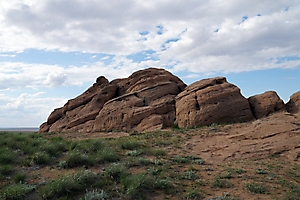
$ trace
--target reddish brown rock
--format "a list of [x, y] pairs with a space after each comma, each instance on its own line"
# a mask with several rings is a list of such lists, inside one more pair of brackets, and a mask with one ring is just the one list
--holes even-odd
[[239, 88], [232, 84], [228, 83], [225, 77], [217, 77], [215, 78], [205, 79], [194, 83], [185, 88], [185, 90], [179, 94], [176, 98], [176, 122], [180, 128], [187, 127], [191, 127], [198, 126], [209, 125], [213, 123], [230, 122], [242, 122], [252, 120], [253, 118], [248, 101], [241, 94]]
[[291, 96], [289, 101], [286, 105], [286, 107], [287, 111], [294, 114], [294, 113], [298, 113], [300, 109], [300, 91], [297, 92], [292, 95]]
[[39, 131], [40, 132], [48, 132], [49, 131], [49, 127], [51, 127], [46, 123], [48, 122], [43, 122], [45, 123], [41, 124], [39, 128], [40, 128]]
[[185, 84], [180, 79], [168, 72], [162, 69], [152, 69], [154, 68], [136, 72], [126, 79], [118, 80], [119, 90], [119, 97], [118, 97], [106, 102], [95, 121], [94, 131], [113, 130], [138, 131], [146, 131], [168, 127], [175, 121], [175, 96], [181, 92], [185, 88]]
[[270, 114], [280, 110], [284, 110], [285, 108], [284, 102], [282, 101], [275, 91], [267, 91], [267, 92], [249, 97], [248, 100], [249, 101], [252, 112], [255, 118], [260, 118], [268, 116]]
[[94, 85], [82, 94], [75, 98], [70, 100], [61, 108], [55, 109], [50, 115], [47, 120], [47, 122], [40, 127], [40, 132], [60, 132], [75, 131], [86, 130], [85, 124], [90, 124], [90, 121], [94, 120], [99, 112], [102, 108], [105, 102], [106, 102], [114, 97], [117, 91], [117, 85], [113, 84], [109, 84], [107, 79], [103, 77], [99, 77]]
[[40, 128], [40, 132], [68, 132], [73, 131], [80, 132], [103, 131], [107, 130], [144, 131], [163, 128], [169, 126], [174, 122], [175, 116], [175, 96], [183, 90], [186, 86], [179, 78], [162, 69], [149, 68], [151, 69], [141, 70], [134, 73], [129, 77], [122, 79], [117, 79], [109, 83], [105, 77], [101, 77], [97, 78], [96, 83], [81, 95], [68, 101], [62, 108], [55, 109], [48, 118], [46, 123], [42, 124]]

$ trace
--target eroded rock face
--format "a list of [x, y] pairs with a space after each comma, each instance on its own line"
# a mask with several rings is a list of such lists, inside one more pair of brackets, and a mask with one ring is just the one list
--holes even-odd
[[252, 120], [253, 118], [249, 103], [248, 103], [247, 99], [242, 96], [239, 88], [232, 84], [228, 83], [225, 77], [217, 77], [215, 78], [205, 79], [194, 83], [185, 88], [185, 90], [179, 94], [176, 98], [176, 122], [180, 128], [187, 127], [191, 127], [198, 126], [209, 125], [213, 123], [230, 122], [242, 122]]
[[267, 91], [267, 92], [249, 97], [248, 100], [250, 104], [251, 109], [255, 118], [260, 118], [268, 116], [268, 115], [277, 111], [284, 110], [285, 108], [284, 102], [280, 98], [275, 91]]
[[75, 98], [70, 100], [61, 108], [56, 109], [51, 113], [46, 122], [41, 125], [40, 132], [68, 132], [72, 131], [85, 132], [111, 130], [140, 131], [158, 129], [169, 126], [175, 120], [175, 96], [183, 90], [186, 86], [179, 78], [162, 69], [149, 68], [145, 70], [137, 71], [129, 77], [124, 79], [117, 79], [109, 83], [105, 77], [101, 77], [97, 78], [96, 83], [81, 95]]
[[286, 108], [288, 112], [295, 114], [295, 113], [299, 113], [300, 107], [300, 91], [299, 91], [295, 93], [290, 97], [290, 98], [289, 102], [286, 104]]
[[[105, 102], [111, 99], [116, 95], [117, 89], [117, 85], [113, 84], [109, 84], [107, 79], [104, 77], [99, 77], [94, 85], [82, 94], [75, 98], [68, 101], [63, 107], [55, 109], [50, 115], [45, 123], [40, 128], [40, 132], [55, 132], [78, 131], [83, 130], [88, 131], [87, 126], [88, 122], [95, 119], [99, 112], [102, 108]], [[89, 129], [92, 130], [92, 128]]]
[[113, 130], [138, 131], [144, 131], [148, 130], [159, 129], [170, 126], [175, 120], [175, 96], [181, 92], [186, 86], [181, 80], [165, 70], [150, 69], [136, 72], [126, 79], [118, 80], [119, 90], [120, 96], [111, 100], [106, 102], [95, 121], [94, 131]]

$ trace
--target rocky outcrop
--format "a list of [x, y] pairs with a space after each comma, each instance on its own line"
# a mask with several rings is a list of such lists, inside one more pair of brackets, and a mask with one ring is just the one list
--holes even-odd
[[47, 132], [45, 131], [54, 132], [77, 131], [83, 130], [88, 132], [92, 130], [90, 126], [88, 126], [88, 122], [95, 119], [99, 112], [102, 108], [105, 102], [113, 98], [116, 94], [117, 89], [117, 85], [113, 84], [109, 84], [107, 79], [101, 76], [97, 80], [95, 84], [82, 94], [74, 99], [69, 100], [62, 108], [55, 109], [50, 115], [45, 123], [40, 127], [40, 131]]
[[250, 104], [251, 109], [255, 118], [260, 118], [268, 116], [268, 115], [277, 111], [284, 110], [285, 108], [284, 102], [280, 98], [275, 91], [267, 91], [267, 92], [249, 97], [248, 100]]
[[106, 102], [102, 109], [97, 116], [94, 125], [94, 131], [109, 130], [141, 131], [166, 128], [170, 126], [175, 119], [175, 96], [181, 92], [186, 86], [181, 80], [170, 73], [164, 70], [151, 69], [136, 72], [126, 79], [118, 80], [116, 81], [119, 86], [119, 97], [109, 100], [111, 101]]
[[239, 88], [232, 84], [228, 83], [225, 77], [217, 77], [215, 78], [205, 79], [194, 83], [185, 88], [185, 90], [179, 94], [176, 98], [176, 122], [179, 127], [191, 127], [198, 126], [209, 125], [213, 123], [230, 122], [241, 122], [248, 121], [253, 119], [252, 113], [247, 99], [242, 96]]
[[72, 131], [85, 132], [113, 130], [120, 130], [131, 131], [135, 130], [140, 131], [163, 128], [169, 126], [175, 119], [175, 96], [183, 90], [186, 86], [179, 78], [162, 69], [151, 68], [133, 73], [130, 77], [123, 79], [117, 79], [109, 83], [107, 79], [102, 76], [97, 79], [95, 84], [82, 94], [75, 98], [70, 100], [61, 108], [56, 109], [51, 113], [46, 122], [41, 125], [40, 132], [68, 132]]
[[242, 96], [238, 87], [228, 82], [225, 77], [219, 77], [200, 80], [186, 87], [186, 86], [180, 79], [164, 69], [149, 68], [144, 70], [137, 71], [127, 78], [117, 79], [110, 82], [103, 76], [98, 77], [95, 83], [87, 90], [82, 94], [75, 98], [68, 101], [63, 107], [55, 109], [50, 115], [45, 123], [40, 126], [40, 132], [74, 132], [85, 133], [107, 131], [137, 131], [141, 132], [161, 129], [169, 127], [174, 123], [183, 128], [208, 125], [215, 123], [223, 123], [242, 122], [249, 121], [255, 118], [260, 118], [268, 116], [269, 114], [286, 108], [288, 112], [294, 113], [299, 112], [300, 102], [300, 92], [293, 94], [286, 106], [274, 91], [270, 91], [257, 95], [251, 97], [247, 99]]
[[299, 112], [300, 108], [300, 91], [297, 92], [292, 95], [291, 96], [289, 101], [286, 105], [286, 110], [289, 112], [294, 114]]

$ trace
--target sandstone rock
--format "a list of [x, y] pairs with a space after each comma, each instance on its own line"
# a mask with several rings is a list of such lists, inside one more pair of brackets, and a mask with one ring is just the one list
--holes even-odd
[[62, 117], [62, 112], [63, 108], [58, 108], [54, 110], [50, 115], [47, 120], [47, 124], [50, 125], [54, 123]]
[[126, 79], [116, 81], [119, 86], [118, 97], [106, 102], [95, 121], [94, 131], [113, 130], [136, 131], [147, 131], [151, 129], [159, 129], [170, 126], [175, 121], [175, 96], [181, 92], [185, 88], [185, 84], [181, 80], [165, 70], [149, 68], [149, 69], [136, 72]]
[[175, 96], [181, 92], [186, 86], [179, 78], [162, 69], [149, 68], [149, 69], [137, 71], [127, 78], [113, 80], [110, 84], [105, 77], [101, 76], [97, 78], [96, 83], [81, 95], [68, 101], [62, 108], [55, 109], [48, 118], [46, 123], [42, 124], [40, 128], [40, 132], [68, 132], [72, 131], [81, 132], [104, 131], [107, 130], [144, 131], [163, 128], [171, 125], [175, 119]]
[[249, 101], [252, 112], [255, 118], [258, 118], [256, 119], [263, 117], [268, 116], [268, 115], [277, 111], [285, 109], [285, 107], [284, 103], [280, 98], [275, 91], [267, 91], [267, 92], [249, 97], [248, 100]]
[[252, 120], [253, 116], [247, 99], [242, 96], [239, 88], [232, 84], [228, 83], [225, 77], [217, 77], [215, 78], [205, 79], [194, 83], [185, 88], [185, 90], [179, 94], [176, 98], [176, 122], [180, 128], [187, 127], [191, 127], [198, 126], [209, 125], [213, 123], [230, 122], [242, 122]]
[[117, 89], [117, 85], [113, 84], [109, 84], [107, 79], [103, 77], [99, 77], [94, 85], [82, 94], [75, 98], [70, 100], [61, 108], [55, 109], [50, 115], [45, 125], [41, 129], [40, 127], [40, 132], [47, 132], [47, 126], [49, 132], [60, 132], [75, 131], [79, 131], [85, 127], [81, 124], [85, 124], [90, 121], [94, 120], [106, 101], [107, 101], [115, 96]]
[[48, 122], [43, 122], [45, 123], [41, 124], [39, 128], [40, 128], [39, 131], [40, 132], [48, 132], [50, 127], [51, 126], [46, 123]]
[[300, 91], [297, 92], [292, 95], [291, 96], [289, 101], [286, 105], [286, 107], [287, 111], [294, 114], [294, 113], [298, 113], [300, 109]]

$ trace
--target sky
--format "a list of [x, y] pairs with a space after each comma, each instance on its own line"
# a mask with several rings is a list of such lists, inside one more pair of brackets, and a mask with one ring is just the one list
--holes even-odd
[[273, 89], [286, 103], [292, 94], [300, 90], [300, 0], [209, 0], [205, 1], [193, 0], [89, 0], [10, 0], [0, 2], [0, 127], [38, 127], [55, 108], [62, 107], [68, 100], [79, 95], [92, 85], [99, 76], [103, 75], [110, 80], [126, 77], [138, 70], [151, 67], [164, 68], [180, 78], [187, 84], [206, 78], [225, 76], [229, 82], [238, 86], [246, 98]]

